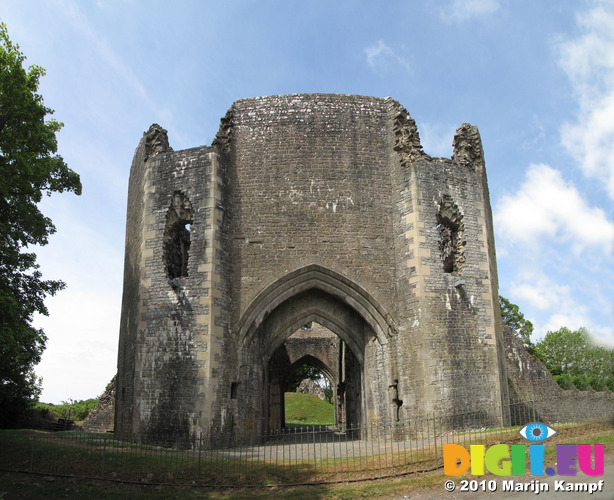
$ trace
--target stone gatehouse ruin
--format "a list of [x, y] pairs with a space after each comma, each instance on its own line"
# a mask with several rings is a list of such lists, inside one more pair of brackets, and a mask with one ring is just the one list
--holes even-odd
[[433, 158], [422, 150], [416, 124], [404, 107], [390, 98], [315, 94], [239, 99], [230, 108], [212, 145], [173, 152], [164, 129], [155, 124], [145, 133], [135, 152], [129, 183], [124, 282], [115, 409], [115, 433], [123, 438], [187, 440], [206, 432], [235, 439], [283, 427], [283, 394], [287, 377], [299, 363], [311, 363], [328, 376], [335, 389], [336, 419], [341, 424], [362, 427], [375, 422], [394, 427], [396, 421], [437, 411], [449, 414], [479, 410], [490, 423], [506, 423], [501, 407], [509, 399], [498, 300], [498, 286], [492, 220], [482, 145], [477, 128], [464, 123], [454, 136], [452, 158]]

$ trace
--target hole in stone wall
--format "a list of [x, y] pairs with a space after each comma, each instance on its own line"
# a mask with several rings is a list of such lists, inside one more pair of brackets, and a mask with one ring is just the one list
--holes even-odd
[[437, 214], [438, 229], [440, 237], [439, 246], [444, 272], [448, 273], [457, 272], [461, 272], [465, 261], [464, 252], [464, 247], [466, 243], [464, 240], [464, 225], [460, 211], [449, 195], [444, 195], [440, 204], [439, 212]]
[[169, 278], [174, 278], [188, 275], [188, 262], [190, 242], [190, 233], [183, 227], [181, 222], [168, 227], [168, 238], [166, 248], [166, 262]]
[[237, 392], [239, 383], [237, 382], [233, 382], [231, 383], [230, 392], [230, 398], [233, 399], [237, 399]]
[[193, 214], [191, 204], [187, 198], [183, 193], [176, 191], [173, 196], [173, 199], [166, 218], [166, 225], [164, 237], [164, 262], [169, 279], [188, 276], [188, 266], [189, 252], [191, 240], [191, 227]]

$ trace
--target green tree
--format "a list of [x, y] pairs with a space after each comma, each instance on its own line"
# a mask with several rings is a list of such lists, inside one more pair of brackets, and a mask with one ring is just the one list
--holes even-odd
[[556, 331], [548, 331], [543, 340], [537, 342], [535, 348], [542, 356], [549, 370], [555, 375], [567, 375], [574, 379], [574, 377], [599, 378], [607, 379], [614, 376], [614, 350], [595, 344], [586, 328], [582, 327], [577, 330], [571, 330], [565, 326]]
[[308, 378], [317, 383], [323, 376], [320, 370], [311, 364], [303, 363], [294, 369], [286, 381], [285, 388], [287, 392], [295, 392], [298, 387], [303, 380]]
[[571, 378], [568, 374], [562, 374], [558, 375], [553, 375], [553, 378], [561, 388], [567, 390], [567, 389], [571, 389], [573, 385]]
[[502, 323], [510, 328], [522, 341], [525, 347], [533, 347], [530, 337], [533, 332], [533, 323], [525, 319], [518, 306], [512, 303], [507, 299], [499, 295], [499, 300]]
[[46, 117], [54, 112], [44, 105], [42, 96], [37, 93], [40, 79], [45, 73], [39, 66], [22, 67], [25, 59], [18, 46], [10, 41], [6, 25], [0, 22], [0, 425], [5, 424], [40, 392], [40, 385], [33, 372], [34, 365], [39, 362], [47, 340], [44, 332], [31, 326], [34, 313], [49, 314], [43, 302], [46, 296], [53, 295], [66, 285], [58, 280], [43, 280], [34, 252], [27, 251], [31, 245], [47, 245], [49, 236], [56, 231], [51, 220], [40, 212], [38, 205], [44, 194], [68, 191], [81, 194], [80, 177], [68, 167], [57, 151], [56, 133], [61, 129], [62, 123]]

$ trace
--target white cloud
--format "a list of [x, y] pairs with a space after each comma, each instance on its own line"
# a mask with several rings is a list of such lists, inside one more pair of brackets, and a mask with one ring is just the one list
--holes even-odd
[[498, 10], [499, 6], [498, 0], [452, 0], [447, 7], [440, 8], [440, 15], [443, 20], [449, 23], [458, 23], [466, 21], [472, 18], [484, 16], [490, 14]]
[[612, 253], [614, 241], [614, 222], [608, 220], [603, 210], [592, 206], [583, 198], [573, 184], [564, 180], [561, 172], [547, 165], [541, 164], [534, 164], [529, 167], [522, 185], [516, 193], [501, 197], [495, 209], [495, 226], [497, 233], [504, 245], [508, 242], [522, 243], [533, 248], [539, 247], [545, 238], [569, 244], [574, 253], [578, 254], [589, 248], [601, 249], [607, 256]]
[[593, 9], [578, 16], [578, 24], [582, 34], [578, 38], [559, 44], [559, 63], [568, 75], [578, 99], [579, 109], [576, 121], [572, 123], [565, 123], [561, 130], [561, 140], [563, 145], [578, 162], [585, 175], [603, 182], [610, 198], [614, 199], [614, 28], [614, 2], [608, 1], [595, 2]]
[[377, 73], [382, 74], [396, 67], [400, 67], [406, 70], [410, 70], [410, 66], [409, 62], [390, 47], [383, 40], [379, 40], [365, 49], [364, 50], [367, 59], [367, 63], [370, 68]]
[[511, 286], [513, 295], [518, 297], [522, 300], [529, 303], [534, 307], [540, 310], [548, 310], [556, 306], [569, 302], [569, 294], [570, 290], [569, 286], [554, 284], [546, 277], [543, 276]]
[[576, 330], [587, 325], [588, 319], [586, 315], [579, 311], [570, 310], [572, 311], [552, 314], [543, 328], [544, 332], [552, 331], [556, 331], [563, 327], [567, 327], [571, 330]]
[[[605, 318], [595, 314], [595, 308], [608, 308], [596, 300], [588, 306], [582, 300], [578, 300], [574, 295], [579, 284], [570, 280], [570, 276], [564, 275], [553, 277], [540, 270], [523, 269], [517, 273], [518, 279], [513, 282], [508, 289], [510, 300], [521, 305], [521, 309], [525, 315], [535, 325], [533, 341], [543, 338], [548, 331], [555, 331], [565, 327], [576, 330], [581, 327], [586, 327], [596, 340], [609, 345], [614, 345], [614, 331], [611, 324], [607, 326], [598, 323]], [[565, 284], [557, 283], [556, 279], [565, 279]], [[609, 293], [605, 290], [600, 289], [598, 293]]]
[[[33, 322], [34, 326], [43, 328], [48, 338], [47, 348], [43, 354], [41, 363], [34, 369], [43, 379], [42, 401], [56, 403], [69, 399], [85, 399], [98, 396], [116, 371], [122, 284], [123, 254], [123, 231], [102, 227], [108, 222], [98, 214], [90, 212], [85, 198], [77, 198], [66, 194], [45, 198], [42, 206], [43, 212], [53, 220], [59, 232], [51, 236], [49, 245], [35, 249], [44, 279], [61, 279], [67, 283], [66, 289], [44, 301], [49, 311], [49, 317], [36, 315]], [[121, 242], [114, 237], [119, 234]]]
[[586, 327], [593, 339], [600, 344], [606, 345], [610, 347], [614, 347], [614, 330], [610, 327], [594, 324], [590, 315], [581, 308], [567, 310], [563, 312], [552, 314], [548, 320], [540, 330], [539, 338], [541, 338], [549, 331], [556, 331], [563, 327], [566, 327], [572, 330], [576, 330], [582, 327]]

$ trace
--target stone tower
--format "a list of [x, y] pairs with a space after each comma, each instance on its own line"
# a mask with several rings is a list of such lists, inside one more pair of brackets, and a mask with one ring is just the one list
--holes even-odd
[[[154, 124], [143, 137], [134, 155], [129, 184], [124, 281], [117, 378], [115, 431], [119, 437], [184, 442], [202, 434], [238, 438], [283, 426], [283, 397], [287, 375], [301, 362], [310, 362], [329, 375], [335, 386], [339, 422], [364, 428], [375, 422], [394, 426], [405, 418], [437, 412], [447, 415], [478, 410], [488, 422], [506, 422], [500, 404], [508, 399], [498, 301], [498, 286], [492, 220], [482, 146], [477, 128], [464, 123], [456, 132], [452, 159], [432, 158], [422, 150], [415, 122], [399, 103], [389, 98], [315, 94], [278, 96], [237, 100], [230, 108], [212, 145], [173, 152], [163, 129]], [[309, 336], [308, 324], [328, 333]]]

